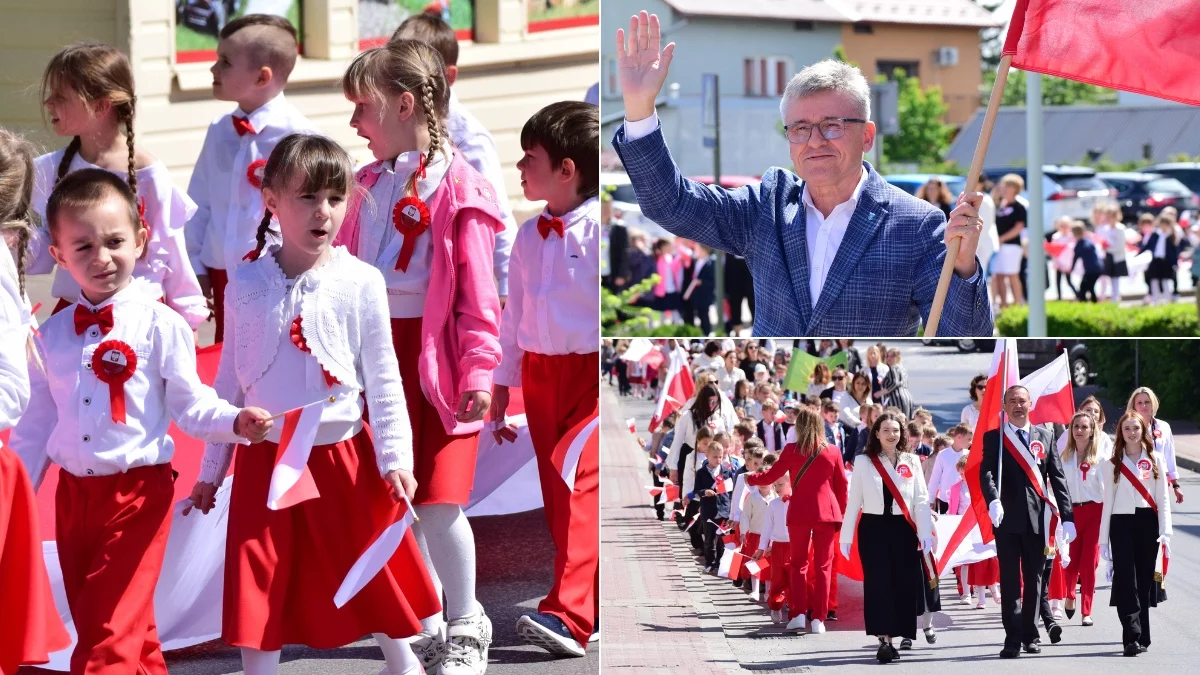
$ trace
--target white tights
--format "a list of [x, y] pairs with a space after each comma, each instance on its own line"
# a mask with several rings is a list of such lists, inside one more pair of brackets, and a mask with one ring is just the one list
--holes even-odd
[[[375, 633], [374, 636], [384, 655], [388, 671], [392, 675], [414, 675], [420, 672], [420, 662], [405, 641], [391, 638], [382, 633]], [[240, 649], [245, 675], [276, 675], [279, 666], [281, 650], [265, 651], [244, 647]]]
[[[475, 598], [476, 576], [476, 560], [473, 533], [467, 518], [458, 504], [427, 504], [415, 506], [416, 513], [421, 522], [414, 524], [413, 530], [436, 590], [441, 595], [444, 591], [446, 615], [451, 621], [473, 615], [479, 609]], [[443, 623], [443, 617], [439, 614], [422, 621], [423, 632], [436, 633]]]

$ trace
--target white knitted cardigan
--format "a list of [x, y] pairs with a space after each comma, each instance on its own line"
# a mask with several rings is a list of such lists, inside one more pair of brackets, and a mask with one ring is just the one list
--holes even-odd
[[[301, 311], [304, 339], [319, 364], [342, 384], [365, 394], [380, 474], [413, 468], [412, 432], [392, 340], [386, 288], [380, 271], [349, 254], [343, 247], [336, 247], [330, 260], [317, 269], [304, 273], [296, 281], [302, 289]], [[289, 330], [294, 317], [284, 315], [288, 280], [274, 259], [279, 246], [271, 246], [255, 261], [237, 269], [228, 282], [225, 297], [226, 317], [223, 353], [214, 388], [222, 398], [238, 406], [244, 405], [245, 392], [260, 379], [274, 360], [283, 333]], [[207, 444], [198, 480], [218, 484], [228, 470], [233, 446], [228, 444]]]

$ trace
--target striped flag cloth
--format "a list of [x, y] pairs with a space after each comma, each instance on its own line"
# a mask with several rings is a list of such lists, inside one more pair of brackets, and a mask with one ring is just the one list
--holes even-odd
[[270, 510], [281, 510], [320, 496], [307, 464], [320, 423], [323, 406], [318, 404], [305, 406], [288, 412], [284, 415], [282, 429], [275, 466], [272, 472], [267, 505]]

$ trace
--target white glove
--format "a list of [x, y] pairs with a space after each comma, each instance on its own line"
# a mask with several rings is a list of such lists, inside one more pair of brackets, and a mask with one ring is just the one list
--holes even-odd
[[931, 552], [935, 549], [935, 542], [934, 538], [930, 537], [926, 537], [920, 541], [920, 545], [921, 551], [926, 553]]
[[1159, 537], [1157, 541], [1163, 546], [1165, 555], [1167, 558], [1171, 558], [1171, 551], [1169, 543], [1172, 535], [1164, 534]]
[[1065, 534], [1064, 542], [1067, 544], [1075, 540], [1077, 535], [1075, 526], [1073, 522], [1064, 522], [1060, 524]]
[[851, 544], [846, 543], [842, 543], [840, 546], [841, 553], [844, 558], [849, 559], [851, 550]]
[[1113, 564], [1110, 562], [1108, 562], [1106, 568], [1106, 581], [1111, 582], [1113, 578], [1114, 572]]
[[994, 527], [998, 527], [1004, 516], [1004, 511], [999, 499], [995, 499], [989, 504], [988, 511], [990, 519]]
[[1101, 547], [1101, 556], [1104, 561], [1111, 563], [1112, 561], [1112, 550], [1110, 544], [1103, 544]]

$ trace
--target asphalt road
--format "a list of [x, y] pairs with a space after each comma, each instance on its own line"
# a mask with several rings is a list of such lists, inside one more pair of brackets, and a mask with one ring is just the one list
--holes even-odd
[[[1170, 600], [1152, 611], [1153, 643], [1150, 651], [1134, 660], [1121, 657], [1121, 630], [1114, 608], [1109, 607], [1109, 588], [1100, 566], [1092, 628], [1081, 627], [1079, 614], [1064, 623], [1063, 642], [1052, 646], [1044, 635], [1044, 652], [1010, 661], [996, 658], [1004, 639], [998, 607], [990, 603], [984, 611], [958, 604], [952, 584], [943, 584], [943, 612], [936, 615], [937, 643], [929, 646], [919, 634], [914, 648], [889, 668], [911, 673], [952, 672], [977, 664], [989, 673], [1019, 673], [1037, 667], [1041, 673], [1113, 672], [1121, 668], [1158, 673], [1195, 672], [1191, 649], [1200, 639], [1200, 498], [1173, 506], [1173, 555], [1167, 586]], [[862, 584], [841, 578], [838, 622], [828, 622], [825, 635], [786, 636], [769, 622], [768, 612], [723, 579], [696, 573], [698, 567], [683, 536], [672, 523], [658, 524], [647, 496], [644, 508], [624, 508], [623, 518], [646, 521], [641, 527], [661, 528], [665, 549], [632, 545], [619, 549], [623, 555], [652, 560], [664, 585], [681, 576], [688, 579], [687, 590], [701, 617], [690, 630], [711, 634], [720, 626], [720, 649], [709, 649], [708, 668], [689, 667], [689, 672], [761, 672], [800, 673], [836, 666], [839, 672], [862, 672], [878, 666], [874, 658], [876, 639], [863, 633]], [[915, 401], [933, 411], [939, 430], [957, 422], [971, 376], [987, 370], [990, 354], [960, 355], [951, 348], [901, 345]], [[644, 458], [622, 425], [605, 427], [603, 460], [609, 476], [620, 475], [625, 482], [649, 483]], [[602, 415], [623, 420], [633, 416], [643, 437], [653, 403], [618, 397], [608, 385], [602, 387]], [[635, 642], [645, 641], [647, 650], [680, 629], [646, 621], [622, 633], [622, 643], [609, 646], [626, 657]], [[1181, 470], [1184, 494], [1200, 495], [1200, 474]], [[652, 672], [627, 657], [618, 672]], [[608, 496], [615, 493], [614, 486], [605, 485], [603, 510], [609, 508]], [[611, 469], [618, 464], [639, 469], [618, 474]]]

